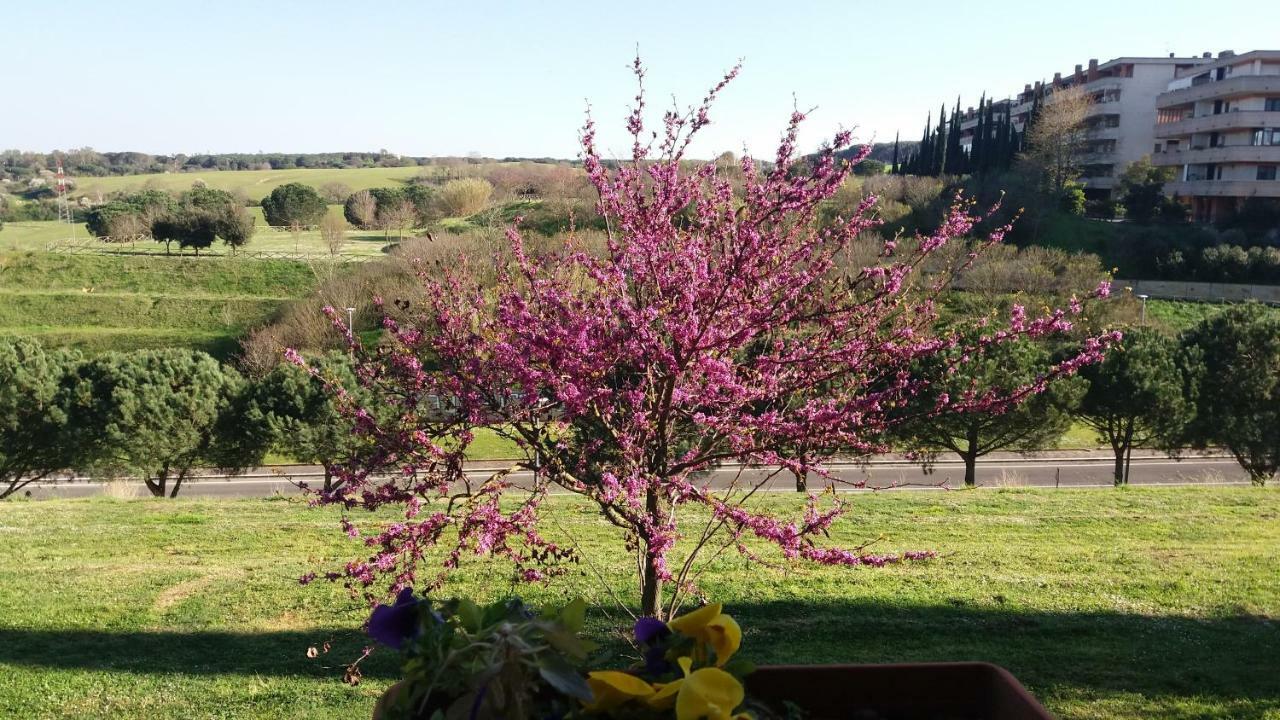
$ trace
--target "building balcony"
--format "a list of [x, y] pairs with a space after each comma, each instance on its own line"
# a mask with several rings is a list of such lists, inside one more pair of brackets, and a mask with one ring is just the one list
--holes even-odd
[[1190, 180], [1192, 181], [1169, 182], [1164, 185], [1165, 194], [1175, 194], [1181, 197], [1203, 196], [1220, 197], [1256, 197], [1280, 198], [1280, 181], [1268, 180]]
[[1121, 114], [1121, 102], [1118, 100], [1092, 102], [1088, 107], [1085, 114], [1087, 118]]
[[1170, 123], [1156, 124], [1154, 133], [1156, 138], [1168, 138], [1183, 137], [1198, 133], [1237, 129], [1245, 129], [1265, 127], [1280, 127], [1280, 111], [1234, 111], [1219, 114], [1190, 118]]
[[1161, 94], [1156, 100], [1157, 108], [1166, 108], [1204, 100], [1224, 99], [1280, 93], [1280, 75], [1242, 75], [1215, 82], [1210, 82]]
[[1152, 163], [1161, 166], [1178, 166], [1187, 164], [1228, 163], [1280, 163], [1280, 145], [1229, 145], [1215, 147], [1193, 148], [1157, 153], [1152, 155]]
[[1095, 128], [1086, 128], [1083, 136], [1089, 140], [1118, 140], [1120, 136], [1120, 131], [1119, 127], [1097, 127]]
[[1081, 177], [1080, 182], [1085, 189], [1113, 189], [1117, 183], [1117, 179], [1109, 174], [1089, 177]]

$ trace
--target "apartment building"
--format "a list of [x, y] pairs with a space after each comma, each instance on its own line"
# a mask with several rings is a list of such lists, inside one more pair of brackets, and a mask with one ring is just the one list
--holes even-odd
[[[1197, 68], [1214, 62], [1212, 56], [1207, 53], [1199, 57], [1120, 57], [1101, 63], [1092, 58], [1086, 66], [1076, 65], [1072, 73], [1055, 73], [1051, 82], [1028, 84], [1015, 97], [995, 103], [995, 113], [1012, 118], [1014, 126], [1020, 132], [1024, 130], [1036, 96], [1042, 93], [1046, 103], [1052, 102], [1053, 92], [1073, 87], [1083, 87], [1094, 101], [1088, 111], [1084, 133], [1086, 142], [1081, 161], [1083, 172], [1081, 181], [1089, 198], [1105, 198], [1110, 196], [1119, 176], [1129, 164], [1152, 153], [1155, 141], [1156, 98], [1168, 90], [1170, 82]], [[961, 119], [961, 144], [971, 146], [973, 132], [978, 122], [976, 109], [970, 108]]]
[[1190, 203], [1193, 219], [1202, 222], [1214, 221], [1231, 212], [1247, 198], [1280, 198], [1280, 51], [1256, 51], [1239, 54], [1224, 50], [1213, 62], [1180, 69], [1155, 101], [1157, 112], [1153, 163], [1177, 168], [1176, 180], [1165, 185], [1166, 192]]

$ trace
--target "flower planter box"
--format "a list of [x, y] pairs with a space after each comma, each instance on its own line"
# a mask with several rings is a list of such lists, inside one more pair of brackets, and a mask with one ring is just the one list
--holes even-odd
[[993, 664], [976, 662], [855, 665], [763, 666], [746, 678], [748, 697], [778, 708], [785, 700], [795, 703], [806, 711], [812, 720], [1053, 720], [1052, 716], [1033, 698], [1009, 672]]
[[[1052, 716], [1021, 685], [1009, 672], [994, 664], [977, 662], [950, 663], [763, 666], [747, 677], [746, 688], [751, 699], [781, 710], [783, 702], [792, 702], [804, 709], [809, 720], [1054, 720]], [[382, 720], [387, 705], [401, 684], [397, 682], [380, 697], [373, 713], [373, 720]]]

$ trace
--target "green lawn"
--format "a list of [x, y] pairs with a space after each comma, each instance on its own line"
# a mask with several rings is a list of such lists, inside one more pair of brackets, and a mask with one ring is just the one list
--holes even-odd
[[[883, 535], [882, 549], [934, 548], [944, 555], [934, 562], [881, 569], [771, 569], [734, 557], [724, 558], [703, 577], [709, 596], [727, 603], [745, 629], [744, 654], [760, 662], [987, 660], [1007, 666], [1061, 718], [1280, 718], [1280, 492], [1248, 488], [1132, 489], [1117, 491], [1016, 490], [859, 495], [834, 534], [836, 542], [851, 543]], [[365, 718], [375, 697], [395, 676], [392, 658], [378, 654], [365, 663], [366, 681], [356, 688], [342, 684], [340, 665], [358, 654], [364, 609], [334, 585], [299, 586], [293, 579], [307, 570], [326, 569], [362, 551], [338, 531], [334, 513], [283, 500], [209, 502], [102, 500], [0, 503], [0, 707], [0, 718]], [[580, 595], [596, 604], [589, 631], [616, 647], [615, 631], [624, 624], [593, 570], [632, 603], [625, 551], [606, 523], [571, 500], [556, 499], [547, 526], [553, 539], [576, 540], [590, 563], [548, 588], [524, 587], [523, 592], [538, 603]], [[464, 567], [448, 591], [492, 598], [509, 591], [506, 568], [477, 560]], [[305, 648], [332, 641], [330, 654], [309, 661]], [[776, 495], [764, 500], [780, 510], [796, 507], [796, 498]]]

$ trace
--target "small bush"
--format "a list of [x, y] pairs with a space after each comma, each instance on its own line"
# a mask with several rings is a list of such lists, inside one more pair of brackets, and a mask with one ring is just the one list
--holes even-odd
[[439, 193], [437, 201], [443, 215], [447, 217], [463, 217], [475, 214], [484, 209], [492, 194], [494, 188], [488, 181], [478, 178], [465, 178], [450, 181], [444, 184]]

